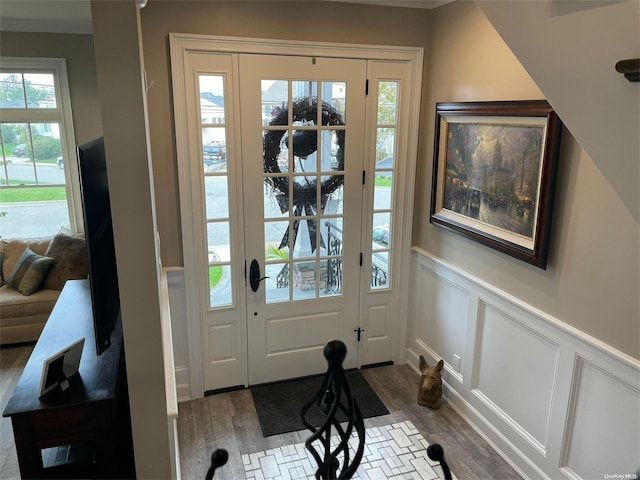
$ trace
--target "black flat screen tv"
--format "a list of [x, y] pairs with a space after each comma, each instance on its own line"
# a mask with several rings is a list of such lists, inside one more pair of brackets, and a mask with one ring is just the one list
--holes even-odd
[[120, 318], [120, 306], [117, 271], [106, 162], [103, 137], [77, 146], [77, 154], [83, 212], [84, 225], [88, 256], [89, 276], [95, 336], [96, 352], [99, 356], [110, 347], [112, 331]]

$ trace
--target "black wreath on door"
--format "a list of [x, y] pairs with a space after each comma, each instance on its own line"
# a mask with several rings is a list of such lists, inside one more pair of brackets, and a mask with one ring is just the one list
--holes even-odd
[[[314, 216], [318, 190], [317, 181], [307, 181], [303, 184], [293, 181], [292, 204], [294, 217], [305, 215]], [[266, 131], [263, 140], [264, 173], [282, 173], [278, 164], [278, 158], [287, 129]], [[303, 98], [293, 101], [292, 122], [302, 125], [316, 125], [318, 117], [318, 98]], [[317, 151], [317, 130], [296, 130], [293, 134], [293, 154], [299, 157], [306, 157]], [[267, 176], [264, 181], [275, 191], [277, 201], [282, 213], [289, 211], [290, 178], [286, 176]], [[344, 184], [344, 175], [332, 175], [320, 184], [321, 211], [323, 211], [329, 196]], [[323, 126], [344, 125], [344, 119], [336, 107], [325, 102], [321, 103], [321, 121]], [[336, 130], [336, 157], [338, 170], [344, 171], [344, 152], [345, 130]], [[289, 108], [276, 108], [273, 113], [269, 126], [289, 126]], [[316, 220], [308, 219], [312, 253], [316, 248]], [[295, 244], [300, 221], [294, 219], [292, 249]], [[287, 230], [280, 244], [279, 250], [289, 245], [289, 230]], [[320, 238], [321, 246], [325, 247], [322, 235]]]

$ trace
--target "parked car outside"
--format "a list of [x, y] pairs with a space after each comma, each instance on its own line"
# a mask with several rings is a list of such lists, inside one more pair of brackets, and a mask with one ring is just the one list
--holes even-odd
[[375, 227], [374, 228], [372, 234], [372, 276], [371, 281], [373, 287], [383, 287], [387, 285], [388, 272], [389, 248], [390, 244], [389, 229], [389, 225], [380, 225]]
[[389, 225], [380, 225], [373, 228], [372, 239], [374, 243], [374, 249], [376, 243], [379, 244], [379, 248], [385, 248], [383, 249], [389, 248]]
[[217, 144], [213, 145], [203, 145], [203, 158], [205, 166], [209, 166], [214, 163], [226, 161], [226, 146], [223, 144]]
[[64, 163], [63, 158], [64, 157], [60, 156], [58, 157], [57, 158], [57, 166], [61, 169], [65, 168], [64, 167]]
[[15, 146], [12, 150], [12, 152], [15, 156], [20, 157], [25, 155], [25, 153], [27, 145], [23, 143], [24, 144], [19, 144]]

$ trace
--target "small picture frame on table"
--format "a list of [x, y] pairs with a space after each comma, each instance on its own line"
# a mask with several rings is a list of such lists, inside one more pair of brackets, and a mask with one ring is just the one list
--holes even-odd
[[85, 341], [84, 337], [75, 342], [49, 357], [44, 361], [39, 391], [39, 397], [42, 397], [53, 390], [59, 387], [63, 392], [69, 388], [69, 379], [74, 375], [78, 373], [83, 348]]
[[436, 103], [435, 141], [430, 222], [543, 269], [547, 266], [552, 214], [562, 123], [546, 100], [520, 101]]

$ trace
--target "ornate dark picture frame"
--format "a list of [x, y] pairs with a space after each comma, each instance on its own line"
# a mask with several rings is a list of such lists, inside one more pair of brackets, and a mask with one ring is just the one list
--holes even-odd
[[546, 100], [525, 101], [473, 102], [465, 103], [436, 103], [434, 161], [430, 222], [546, 270], [562, 123]]

